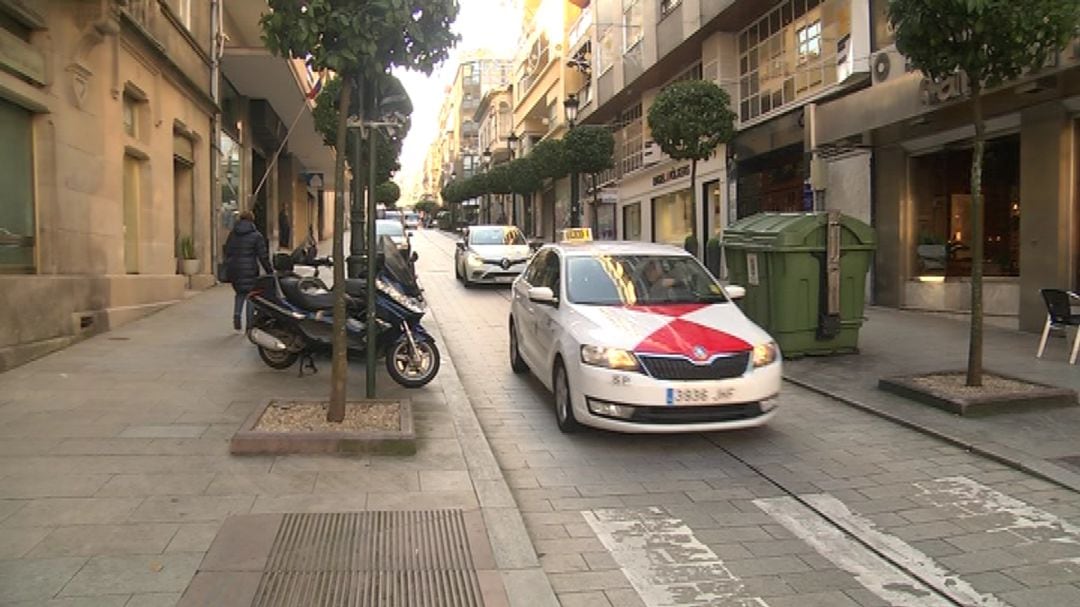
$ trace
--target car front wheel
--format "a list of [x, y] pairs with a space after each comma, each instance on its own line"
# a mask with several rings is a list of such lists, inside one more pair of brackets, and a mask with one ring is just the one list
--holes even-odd
[[520, 354], [519, 345], [515, 323], [511, 319], [509, 327], [509, 350], [511, 367], [514, 373], [521, 374], [528, 371], [527, 363], [523, 359]]
[[556, 361], [554, 376], [554, 389], [556, 416], [559, 429], [564, 433], [574, 433], [581, 430], [581, 426], [574, 416], [571, 394], [566, 369], [561, 359]]

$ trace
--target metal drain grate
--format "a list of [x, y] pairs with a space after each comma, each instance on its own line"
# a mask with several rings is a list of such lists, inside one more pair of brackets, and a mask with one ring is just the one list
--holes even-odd
[[313, 607], [436, 606], [477, 607], [483, 604], [472, 558], [462, 510], [434, 510], [430, 511], [336, 513], [328, 514], [286, 514], [274, 542], [253, 603], [254, 607]]

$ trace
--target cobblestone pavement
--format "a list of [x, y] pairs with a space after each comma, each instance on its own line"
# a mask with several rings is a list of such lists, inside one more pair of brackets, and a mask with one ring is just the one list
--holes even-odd
[[893, 605], [1080, 606], [1080, 495], [786, 383], [778, 415], [768, 427], [740, 432], [669, 436], [623, 435], [594, 431], [568, 436], [557, 431], [550, 397], [535, 379], [511, 374], [507, 358], [508, 292], [504, 289], [465, 289], [455, 281], [452, 268], [453, 240], [439, 232], [418, 233], [422, 281], [467, 392], [518, 501], [544, 567], [563, 605], [732, 605], [826, 607]]
[[[221, 286], [149, 317], [0, 375], [0, 606], [173, 606], [193, 576], [223, 521], [230, 515], [265, 513], [457, 508], [473, 511], [480, 506], [446, 400], [442, 375], [423, 389], [407, 391], [395, 386], [383, 369], [379, 374], [379, 396], [411, 398], [418, 438], [416, 456], [229, 456], [227, 442], [257, 404], [271, 398], [324, 398], [329, 394], [330, 360], [319, 359], [320, 373], [298, 378], [296, 369], [275, 372], [263, 364], [247, 338], [231, 329], [232, 290]], [[362, 362], [349, 365], [349, 398], [363, 398], [365, 381]]]

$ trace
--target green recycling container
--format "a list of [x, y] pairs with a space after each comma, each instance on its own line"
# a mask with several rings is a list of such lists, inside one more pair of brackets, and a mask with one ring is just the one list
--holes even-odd
[[858, 348], [858, 333], [863, 321], [867, 275], [876, 245], [875, 231], [872, 227], [852, 217], [841, 215], [839, 219], [840, 246], [839, 315], [827, 315], [827, 255], [828, 213], [762, 213], [742, 219], [726, 228], [722, 237], [730, 284], [746, 287], [746, 296], [740, 303], [747, 316], [773, 336], [785, 357], [856, 352]]

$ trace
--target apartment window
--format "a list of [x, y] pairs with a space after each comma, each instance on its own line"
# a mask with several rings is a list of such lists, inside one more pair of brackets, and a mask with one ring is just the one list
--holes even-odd
[[138, 119], [139, 109], [139, 101], [130, 95], [124, 94], [123, 99], [122, 116], [124, 132], [132, 138], [137, 138], [139, 133]]
[[665, 17], [682, 4], [682, 0], [660, 0], [660, 10], [661, 18]]
[[642, 118], [642, 107], [640, 103], [621, 114], [620, 119], [622, 126], [620, 136], [616, 139], [622, 141], [618, 149], [620, 153], [619, 164], [620, 176], [641, 169], [643, 165], [644, 139], [644, 130]]
[[797, 34], [799, 62], [804, 63], [819, 56], [821, 52], [821, 24], [819, 20], [809, 25], [798, 30]]
[[624, 53], [635, 47], [643, 39], [643, 9], [642, 0], [623, 0], [623, 12], [624, 44], [623, 51]]
[[598, 73], [602, 75], [613, 66], [616, 55], [616, 29], [612, 27], [608, 27], [599, 35], [599, 46], [597, 50], [597, 57]]
[[[822, 86], [836, 82], [835, 45], [827, 44], [824, 38], [823, 10], [819, 0], [787, 0], [778, 4], [770, 11], [739, 33], [738, 40], [739, 63], [738, 108], [740, 120], [747, 121], [772, 112], [820, 90]], [[835, 29], [844, 30], [843, 23], [837, 22]], [[843, 36], [847, 31], [837, 31], [834, 35]]]
[[34, 267], [35, 217], [33, 186], [32, 137], [32, 114], [23, 108], [0, 99], [0, 141], [5, 142], [0, 148], [0, 183], [4, 183], [4, 194], [0, 201], [0, 273], [12, 273], [31, 272]]

